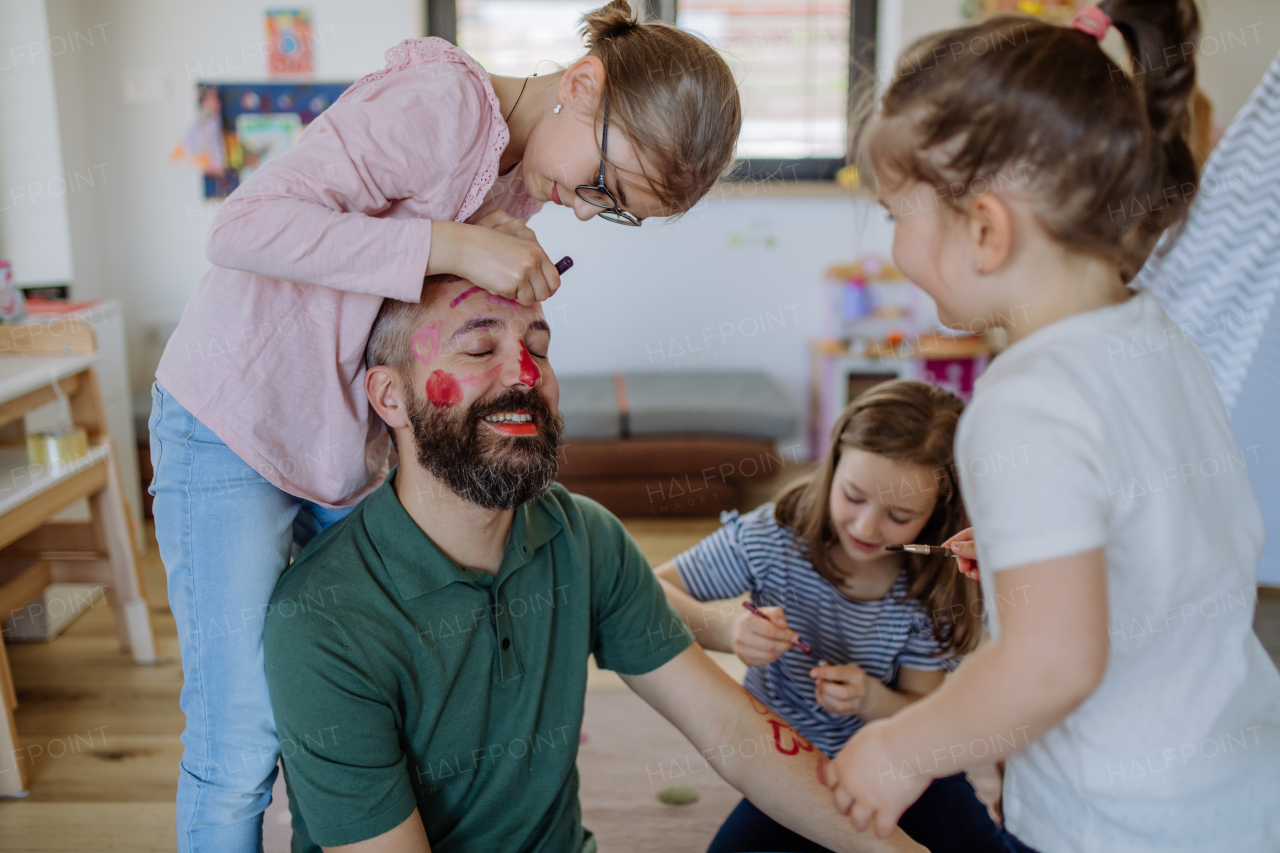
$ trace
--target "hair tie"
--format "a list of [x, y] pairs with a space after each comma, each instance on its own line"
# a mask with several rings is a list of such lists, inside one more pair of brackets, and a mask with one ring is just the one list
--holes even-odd
[[1073, 17], [1069, 26], [1093, 36], [1100, 43], [1113, 24], [1112, 19], [1096, 5], [1079, 11]]

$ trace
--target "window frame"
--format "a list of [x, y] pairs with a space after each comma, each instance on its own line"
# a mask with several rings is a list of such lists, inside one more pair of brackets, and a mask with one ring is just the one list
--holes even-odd
[[[727, 179], [734, 182], [780, 181], [789, 183], [806, 182], [833, 182], [837, 171], [845, 165], [846, 158], [802, 158], [780, 159], [739, 158]], [[852, 106], [851, 100], [856, 93], [866, 88], [865, 74], [873, 74], [876, 66], [876, 36], [878, 20], [878, 0], [849, 0], [850, 16], [847, 117]], [[457, 44], [457, 17], [456, 0], [423, 0], [427, 34], [443, 38], [453, 44]], [[678, 0], [639, 0], [648, 16], [675, 24]], [[846, 139], [853, 139], [853, 127], [846, 130]]]

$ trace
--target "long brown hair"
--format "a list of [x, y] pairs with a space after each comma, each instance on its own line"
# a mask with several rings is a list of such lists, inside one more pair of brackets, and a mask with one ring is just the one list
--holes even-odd
[[[853, 448], [886, 457], [900, 463], [926, 467], [932, 471], [932, 482], [923, 487], [938, 489], [934, 510], [917, 538], [921, 543], [938, 544], [968, 526], [953, 462], [953, 444], [956, 425], [965, 404], [959, 397], [941, 388], [915, 380], [895, 380], [875, 385], [850, 404], [835, 423], [828, 452], [818, 471], [785, 489], [775, 502], [775, 521], [788, 528], [803, 545], [818, 574], [835, 583], [840, 577], [829, 556], [829, 550], [840, 545], [828, 511], [835, 472], [843, 450]], [[941, 655], [970, 653], [981, 637], [981, 602], [979, 585], [960, 574], [949, 557], [904, 555], [909, 581], [908, 598], [919, 600], [926, 606]]]
[[583, 17], [582, 33], [591, 55], [600, 58], [605, 70], [603, 95], [609, 106], [611, 127], [616, 122], [640, 155], [641, 171], [657, 198], [671, 215], [685, 212], [701, 199], [733, 164], [734, 148], [741, 128], [742, 112], [736, 81], [724, 59], [706, 42], [672, 25], [639, 19], [627, 0], [615, 0]]
[[1008, 184], [1027, 191], [1035, 214], [1052, 238], [1071, 249], [1114, 262], [1126, 282], [1134, 277], [1166, 229], [1181, 230], [1200, 175], [1189, 141], [1199, 19], [1193, 0], [1105, 0], [1097, 7], [1108, 15], [1126, 43], [1132, 68], [1126, 72], [1108, 57], [1092, 34], [1025, 16], [1001, 15], [924, 37], [902, 52], [894, 78], [882, 97], [879, 115], [863, 136], [863, 159], [891, 176], [931, 184], [942, 204], [963, 213], [972, 197]]

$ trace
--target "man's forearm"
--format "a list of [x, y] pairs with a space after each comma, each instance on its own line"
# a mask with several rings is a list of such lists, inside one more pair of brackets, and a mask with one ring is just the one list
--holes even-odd
[[859, 834], [836, 809], [830, 791], [820, 782], [818, 767], [826, 761], [820, 751], [757, 700], [751, 699], [737, 716], [722, 742], [731, 744], [760, 743], [762, 748], [750, 758], [745, 752], [714, 764], [717, 771], [756, 806], [780, 823], [834, 851], [865, 853], [923, 851], [922, 847], [914, 842], [899, 828], [887, 839], [881, 840], [870, 831]]
[[882, 841], [870, 833], [858, 833], [836, 808], [833, 797], [818, 779], [818, 764], [826, 762], [819, 751], [762, 703], [737, 684], [697, 645], [692, 645], [658, 669], [643, 675], [622, 675], [625, 682], [683, 733], [718, 773], [779, 823], [836, 851], [918, 853], [924, 850], [897, 828], [889, 839]]

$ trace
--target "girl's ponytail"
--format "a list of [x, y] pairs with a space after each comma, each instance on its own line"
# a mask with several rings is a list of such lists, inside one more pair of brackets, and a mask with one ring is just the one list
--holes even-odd
[[1178, 188], [1196, 184], [1200, 173], [1191, 147], [1192, 115], [1192, 95], [1195, 85], [1195, 53], [1200, 34], [1199, 16], [1193, 0], [1106, 0], [1098, 7], [1111, 18], [1113, 25], [1123, 37], [1130, 55], [1132, 80], [1142, 93], [1158, 159], [1163, 166], [1167, 186]]
[[627, 0], [613, 0], [607, 5], [583, 15], [584, 40], [589, 50], [607, 40], [621, 37], [639, 26], [639, 19]]

